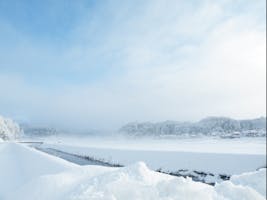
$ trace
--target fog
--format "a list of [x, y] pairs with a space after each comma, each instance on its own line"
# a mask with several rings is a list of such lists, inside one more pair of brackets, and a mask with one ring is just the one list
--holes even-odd
[[[136, 3], [132, 2], [105, 1], [92, 6], [78, 5], [74, 2], [66, 6], [66, 14], [61, 8], [48, 3], [45, 8], [56, 17], [54, 23], [47, 23], [50, 16], [43, 16], [38, 24], [33, 20], [24, 20], [30, 13], [23, 14], [23, 6], [16, 7], [17, 10], [12, 17], [6, 17], [9, 7], [0, 16], [0, 55], [0, 106], [1, 114], [21, 122], [45, 126], [79, 130], [98, 129], [114, 130], [131, 121], [162, 121], [166, 120], [187, 121], [196, 121], [208, 116], [225, 116], [240, 119], [266, 116], [266, 18], [265, 1], [250, 2], [210, 1], [195, 4], [189, 1], [148, 1]], [[36, 13], [43, 12], [38, 6], [30, 11]], [[68, 15], [73, 15], [73, 21], [66, 21]], [[38, 32], [40, 27], [44, 32]]]

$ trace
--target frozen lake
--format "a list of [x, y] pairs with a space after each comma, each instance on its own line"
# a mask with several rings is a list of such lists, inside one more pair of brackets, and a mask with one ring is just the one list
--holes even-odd
[[41, 148], [51, 148], [78, 155], [87, 156], [112, 163], [123, 165], [128, 165], [140, 161], [144, 161], [152, 169], [156, 170], [160, 169], [169, 172], [174, 172], [179, 170], [200, 171], [217, 174], [226, 174], [228, 175], [237, 174], [258, 169], [266, 166], [266, 142], [265, 138], [250, 138], [228, 139], [197, 138], [193, 139], [175, 139], [171, 140], [163, 139], [148, 139], [150, 138], [142, 139], [111, 138], [105, 137], [100, 138], [94, 137], [86, 137], [78, 139], [71, 137], [51, 137], [43, 139], [44, 143]]
[[182, 139], [178, 138], [168, 139], [162, 139], [144, 138], [140, 139], [134, 138], [110, 137], [66, 137], [60, 136], [62, 137], [50, 137], [39, 139], [34, 139], [36, 140], [51, 144], [60, 144], [76, 146], [83, 147], [106, 148], [111, 149], [134, 150], [143, 150], [176, 151], [192, 152], [213, 153], [219, 153], [242, 154], [255, 154], [266, 155], [266, 137], [256, 138], [242, 138], [230, 139], [208, 138], [192, 138]]

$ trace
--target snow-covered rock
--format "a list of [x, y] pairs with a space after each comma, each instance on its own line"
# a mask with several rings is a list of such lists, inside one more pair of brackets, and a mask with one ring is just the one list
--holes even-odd
[[11, 119], [0, 116], [0, 139], [5, 140], [13, 140], [18, 139], [23, 132], [23, 131], [18, 124]]

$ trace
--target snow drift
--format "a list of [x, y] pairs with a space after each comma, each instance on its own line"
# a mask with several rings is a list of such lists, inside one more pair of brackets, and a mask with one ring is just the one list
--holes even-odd
[[266, 182], [265, 178], [266, 174], [266, 169], [237, 176], [233, 176], [230, 181], [226, 181], [213, 187], [209, 185], [192, 181], [190, 178], [181, 178], [155, 172], [151, 170], [142, 162], [137, 163], [123, 168], [112, 168], [96, 166], [79, 166], [24, 146], [18, 144], [5, 142], [0, 144], [0, 199], [41, 200], [85, 200], [89, 199], [106, 200], [133, 200], [138, 199], [151, 200], [155, 200], [159, 199], [164, 200], [188, 200], [192, 199], [205, 200], [222, 200], [227, 199], [238, 200], [242, 199], [247, 200], [255, 199], [262, 200], [266, 198]]

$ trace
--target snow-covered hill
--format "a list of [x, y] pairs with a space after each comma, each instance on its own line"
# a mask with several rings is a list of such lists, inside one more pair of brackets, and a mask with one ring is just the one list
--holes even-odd
[[18, 139], [23, 132], [19, 125], [11, 119], [7, 118], [5, 118], [0, 115], [0, 139], [3, 140], [11, 140]]
[[168, 136], [172, 135], [181, 136], [207, 136], [232, 137], [257, 137], [266, 136], [266, 118], [263, 117], [255, 119], [249, 120], [235, 120], [230, 118], [222, 117], [210, 117], [194, 123], [190, 122], [184, 122], [168, 121], [156, 123], [146, 122], [140, 123], [136, 122], [130, 123], [122, 127], [119, 131], [122, 133], [133, 136]]
[[37, 136], [38, 137], [42, 137], [51, 136], [59, 134], [59, 131], [58, 130], [54, 128], [42, 127], [38, 126], [34, 126], [27, 124], [20, 124], [20, 127], [23, 129], [25, 136], [29, 137], [33, 137]]

